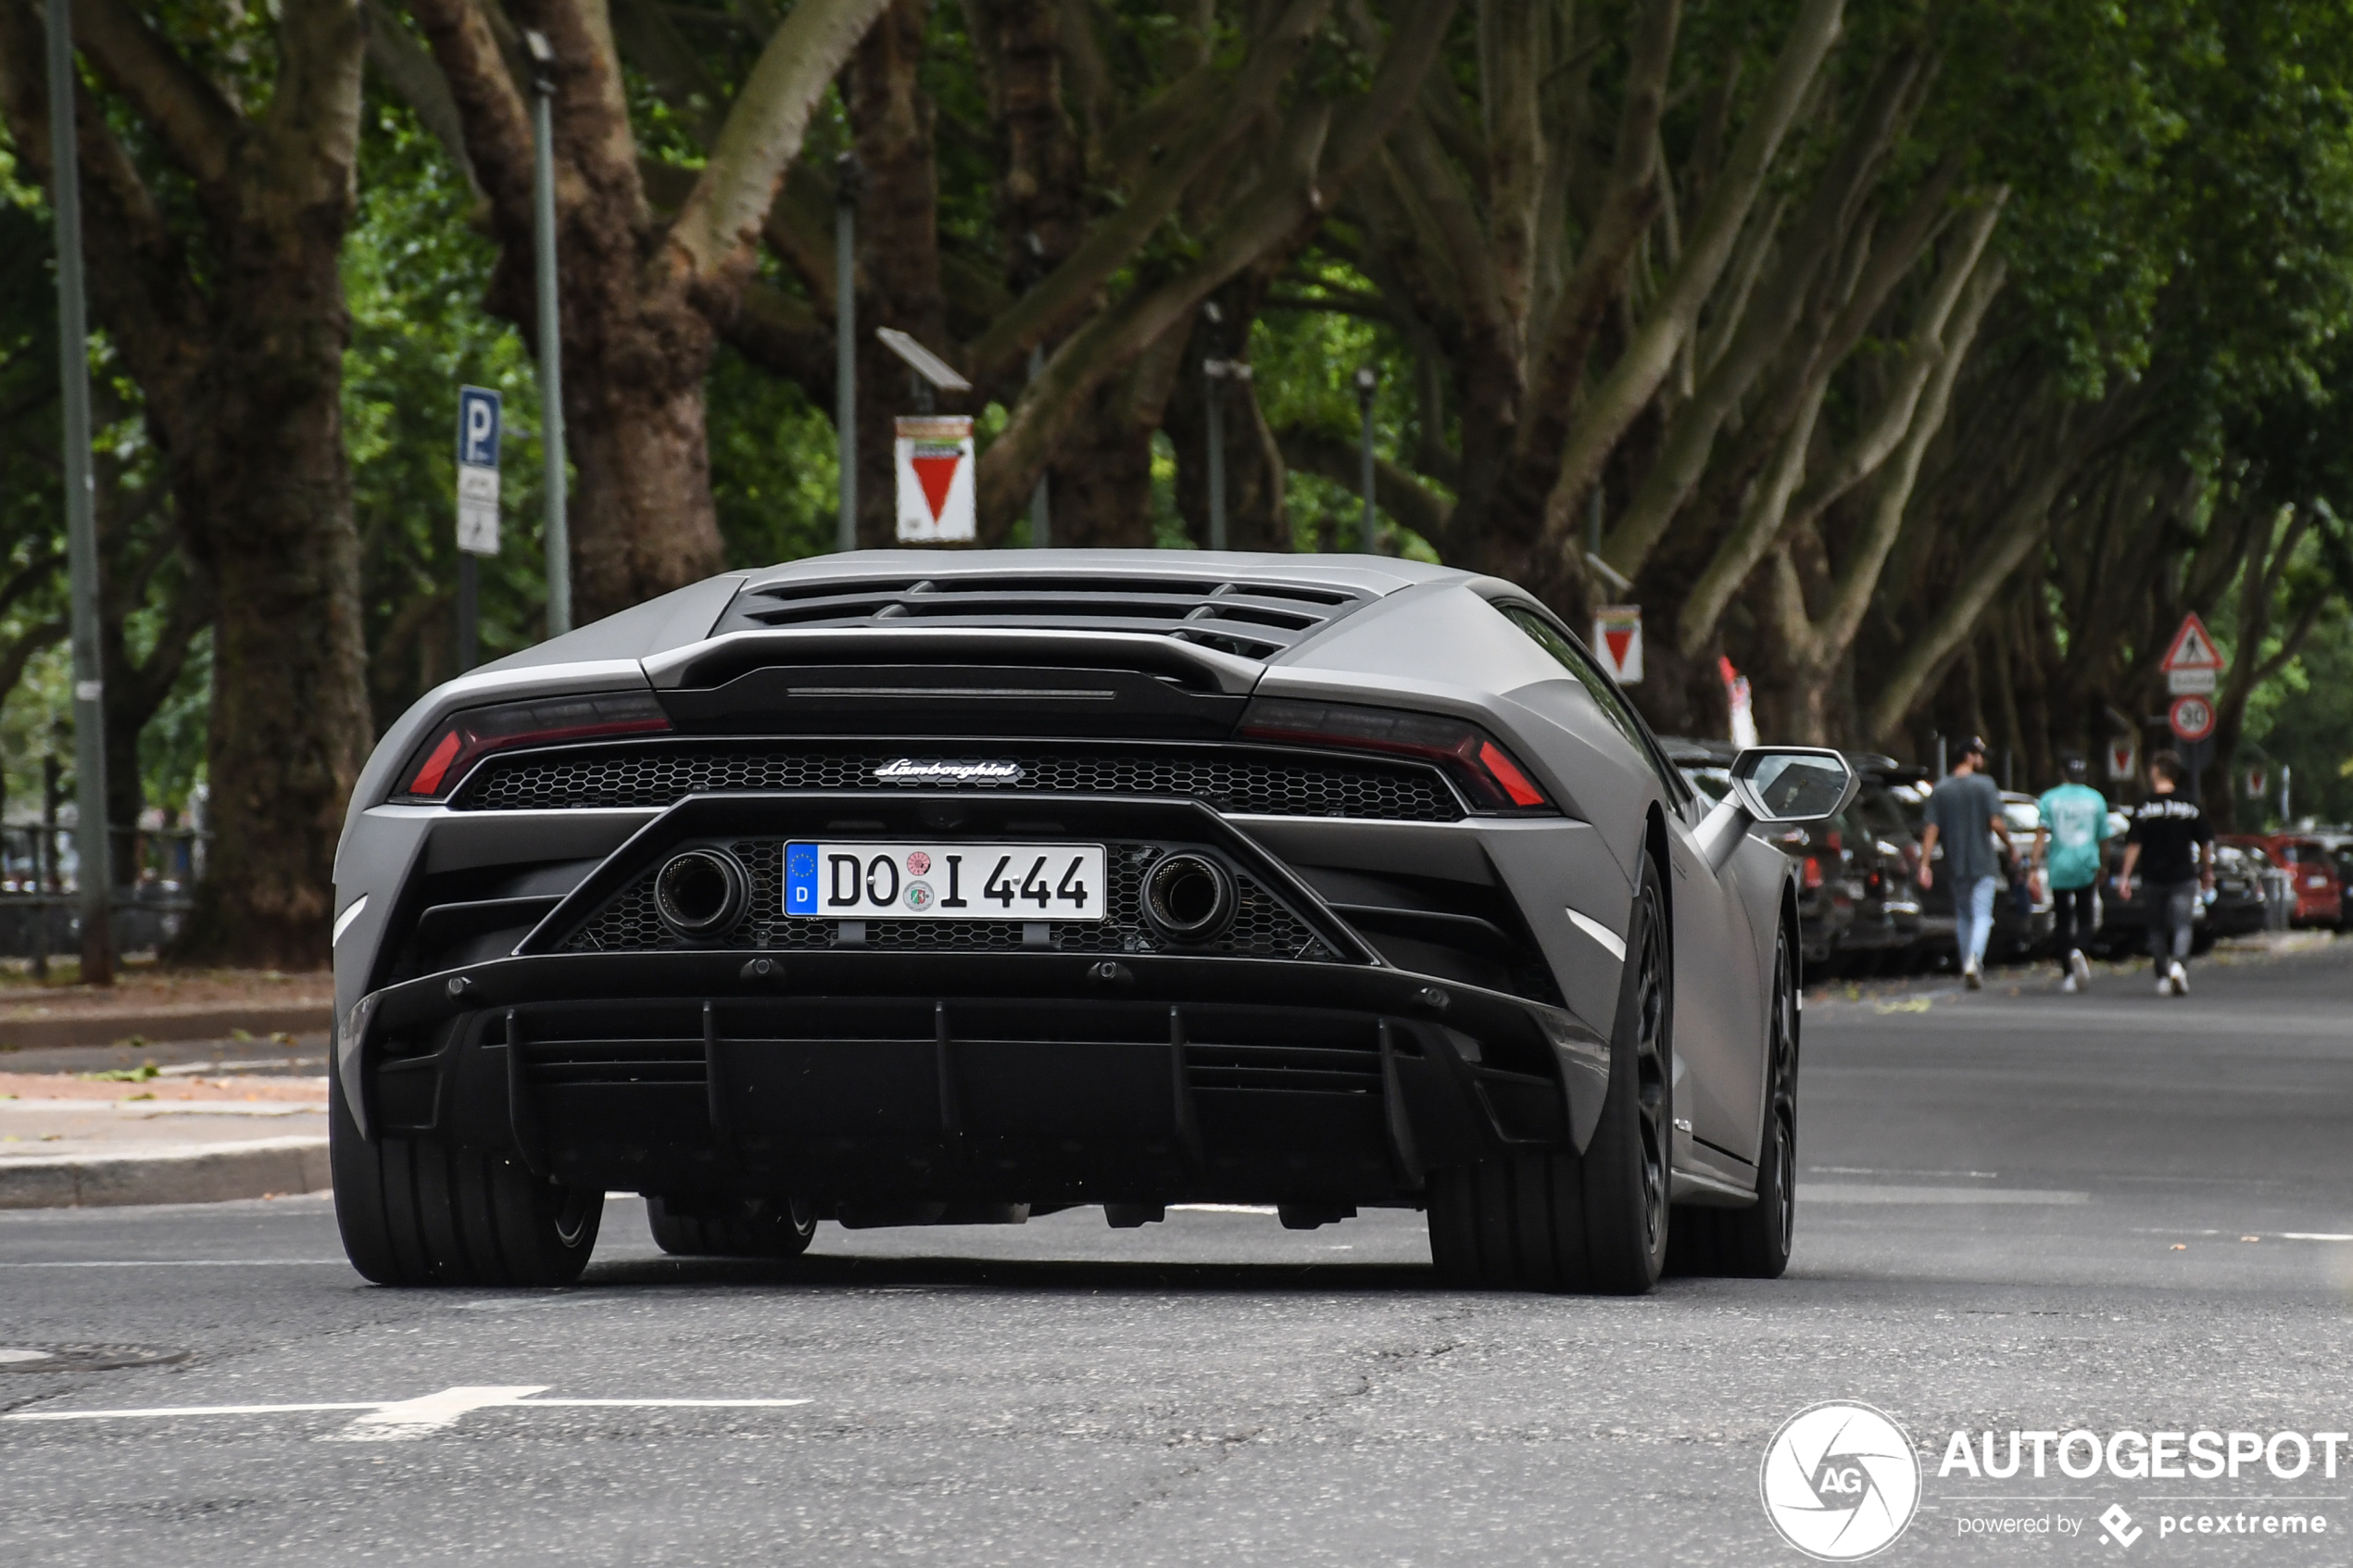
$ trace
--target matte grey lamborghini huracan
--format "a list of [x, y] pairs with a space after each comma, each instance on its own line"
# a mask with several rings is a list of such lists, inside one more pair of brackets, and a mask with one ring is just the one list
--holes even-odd
[[1836, 754], [1769, 747], [1743, 754], [1723, 804], [1696, 796], [1574, 633], [1509, 582], [1376, 558], [1055, 552], [849, 554], [712, 578], [438, 687], [391, 728], [358, 784], [337, 864], [333, 1192], [353, 1263], [382, 1283], [548, 1283], [579, 1273], [610, 1188], [647, 1194], [656, 1241], [672, 1251], [780, 1258], [806, 1248], [813, 1226], [1004, 1223], [1081, 1204], [1136, 1226], [1185, 1201], [1270, 1203], [1296, 1228], [1384, 1206], [1425, 1209], [1441, 1274], [1465, 1286], [1640, 1292], [1663, 1270], [1774, 1276], [1786, 1265], [1793, 1220], [1799, 945], [1790, 860], [1747, 829], [1833, 815], [1854, 789]]

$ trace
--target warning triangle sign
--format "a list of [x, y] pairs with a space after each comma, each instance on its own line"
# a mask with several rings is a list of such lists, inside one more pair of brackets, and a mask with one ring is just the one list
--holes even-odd
[[1614, 669], [1622, 669], [1626, 663], [1628, 650], [1636, 633], [1634, 629], [1630, 627], [1621, 629], [1613, 627], [1604, 632], [1604, 639]]
[[2199, 616], [2192, 612], [2187, 614], [2177, 632], [2159, 668], [2166, 672], [2193, 670], [2220, 671], [2225, 662]]
[[938, 520], [962, 458], [960, 452], [942, 456], [913, 455], [909, 460], [916, 474], [933, 519]]

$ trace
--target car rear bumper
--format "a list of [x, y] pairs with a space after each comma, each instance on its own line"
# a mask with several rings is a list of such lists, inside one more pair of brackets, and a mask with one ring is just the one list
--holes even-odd
[[568, 1185], [671, 1194], [786, 1194], [828, 1202], [1415, 1202], [1427, 1170], [1514, 1150], [1584, 1148], [1609, 1084], [1607, 1042], [1562, 1009], [1381, 966], [1160, 955], [813, 951], [539, 955], [488, 961], [372, 992], [341, 1023], [335, 1070], [363, 1135], [411, 1137], [510, 1153]]

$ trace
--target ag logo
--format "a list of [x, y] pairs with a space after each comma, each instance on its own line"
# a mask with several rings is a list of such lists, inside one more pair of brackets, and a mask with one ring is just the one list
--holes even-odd
[[1769, 1443], [1760, 1474], [1760, 1490], [1768, 1516], [1785, 1541], [1810, 1557], [1844, 1562], [1869, 1557], [1895, 1541], [1911, 1522], [1919, 1500], [1920, 1469], [1910, 1439], [1891, 1418], [1866, 1405], [1832, 1402], [1811, 1407], [1787, 1421]]

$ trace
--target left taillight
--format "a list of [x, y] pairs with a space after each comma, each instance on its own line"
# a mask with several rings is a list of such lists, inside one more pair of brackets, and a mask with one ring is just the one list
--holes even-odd
[[560, 696], [465, 710], [446, 719], [405, 764], [394, 798], [428, 801], [446, 798], [481, 757], [492, 751], [522, 746], [545, 745], [670, 730], [670, 721], [651, 694], [640, 693]]
[[1546, 793], [1506, 750], [1478, 725], [1449, 717], [1363, 706], [1272, 698], [1252, 700], [1237, 730], [1238, 738], [1375, 752], [1436, 763], [1446, 770], [1478, 809], [1484, 811], [1523, 811], [1551, 809]]

